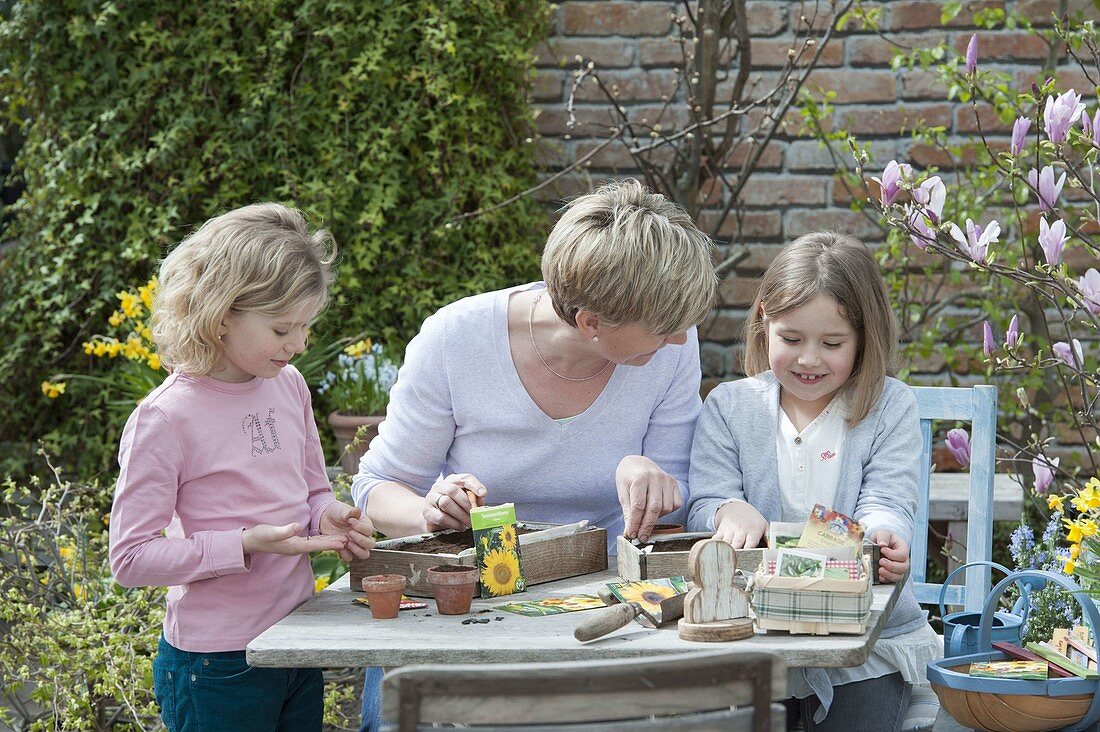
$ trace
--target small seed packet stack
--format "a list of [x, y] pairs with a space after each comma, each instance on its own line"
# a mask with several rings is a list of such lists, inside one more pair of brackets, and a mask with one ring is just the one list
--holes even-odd
[[845, 555], [844, 559], [857, 559], [862, 546], [863, 534], [863, 527], [852, 518], [817, 503], [812, 510], [798, 544], [798, 548], [844, 547], [846, 554], [850, 552], [850, 557]]
[[470, 512], [477, 565], [480, 581], [482, 598], [498, 597], [524, 591], [526, 586], [522, 570], [514, 504], [507, 503], [497, 506], [474, 507]]

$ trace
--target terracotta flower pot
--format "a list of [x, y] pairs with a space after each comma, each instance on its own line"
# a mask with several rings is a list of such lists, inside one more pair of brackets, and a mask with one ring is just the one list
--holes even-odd
[[428, 581], [435, 598], [438, 612], [442, 615], [456, 615], [468, 613], [471, 606], [472, 598], [476, 591], [478, 576], [477, 568], [472, 566], [442, 565], [428, 569], [427, 575]]
[[375, 619], [391, 619], [397, 617], [401, 598], [406, 585], [406, 578], [401, 575], [372, 575], [363, 578], [362, 583], [363, 590], [367, 595], [371, 612]]
[[[340, 450], [340, 464], [345, 473], [353, 475], [358, 472], [359, 462], [368, 449], [371, 441], [378, 433], [378, 427], [385, 418], [384, 416], [366, 416], [347, 414], [340, 411], [335, 411], [328, 415], [328, 421]], [[353, 445], [357, 434], [361, 434], [358, 444]]]

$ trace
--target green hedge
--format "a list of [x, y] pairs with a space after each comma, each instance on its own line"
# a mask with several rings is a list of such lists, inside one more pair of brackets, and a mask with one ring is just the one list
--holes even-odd
[[343, 252], [337, 295], [320, 333], [350, 335], [360, 330], [401, 346], [431, 311], [448, 300], [532, 277], [547, 224], [543, 209], [530, 200], [456, 228], [443, 225], [450, 217], [505, 198], [530, 184], [534, 172], [526, 95], [534, 45], [547, 32], [549, 7], [540, 0], [400, 0], [342, 1], [280, 0], [185, 3], [169, 0], [121, 3], [60, 1], [17, 4], [0, 28], [0, 85], [12, 124], [19, 124], [26, 140], [15, 163], [27, 190], [11, 210], [10, 245], [0, 259], [0, 399], [8, 413], [0, 423], [0, 443], [51, 433], [63, 457], [78, 446], [92, 468], [109, 469], [118, 425], [102, 409], [102, 395], [79, 391], [47, 402], [37, 385], [51, 373], [93, 368], [79, 347], [117, 307], [114, 292], [144, 282], [168, 247], [208, 217], [244, 203], [276, 199], [302, 208], [335, 233]]

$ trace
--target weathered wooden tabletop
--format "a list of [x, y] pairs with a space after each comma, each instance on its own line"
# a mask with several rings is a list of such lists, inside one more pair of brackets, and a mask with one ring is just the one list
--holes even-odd
[[[590, 610], [542, 617], [527, 617], [498, 610], [477, 614], [508, 602], [507, 598], [474, 601], [471, 615], [440, 616], [430, 598], [426, 609], [401, 611], [395, 620], [375, 620], [368, 609], [351, 601], [363, 594], [351, 592], [346, 575], [252, 641], [247, 648], [248, 663], [258, 666], [312, 667], [397, 666], [422, 663], [505, 663], [611, 659], [738, 647], [748, 651], [771, 651], [781, 656], [789, 667], [851, 667], [864, 663], [896, 601], [901, 585], [876, 585], [867, 632], [861, 635], [808, 636], [758, 630], [754, 638], [728, 643], [700, 643], [679, 640], [675, 624], [652, 631], [634, 623], [603, 638], [584, 644], [574, 640], [573, 629]], [[585, 593], [595, 595], [598, 585], [621, 580], [611, 570], [534, 586], [515, 599], [528, 600]], [[466, 618], [490, 618], [488, 623], [461, 624]]]

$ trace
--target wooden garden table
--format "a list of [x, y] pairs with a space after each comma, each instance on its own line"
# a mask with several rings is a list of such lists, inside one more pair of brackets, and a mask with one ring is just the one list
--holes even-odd
[[[810, 636], [758, 631], [753, 638], [726, 644], [680, 641], [674, 623], [654, 631], [634, 623], [601, 639], [584, 644], [574, 640], [573, 629], [589, 610], [542, 617], [527, 617], [502, 611], [476, 613], [508, 602], [507, 598], [474, 601], [471, 615], [440, 616], [430, 598], [426, 609], [401, 611], [395, 620], [375, 620], [368, 609], [351, 601], [363, 594], [351, 592], [346, 575], [249, 643], [246, 656], [252, 665], [274, 667], [315, 667], [398, 666], [429, 663], [512, 663], [610, 659], [733, 648], [777, 653], [791, 667], [851, 667], [863, 664], [895, 605], [902, 585], [876, 585], [867, 631], [860, 635]], [[533, 586], [516, 599], [536, 599], [585, 593], [595, 595], [598, 585], [622, 580], [611, 570]], [[466, 618], [490, 618], [488, 623], [461, 624]]]

